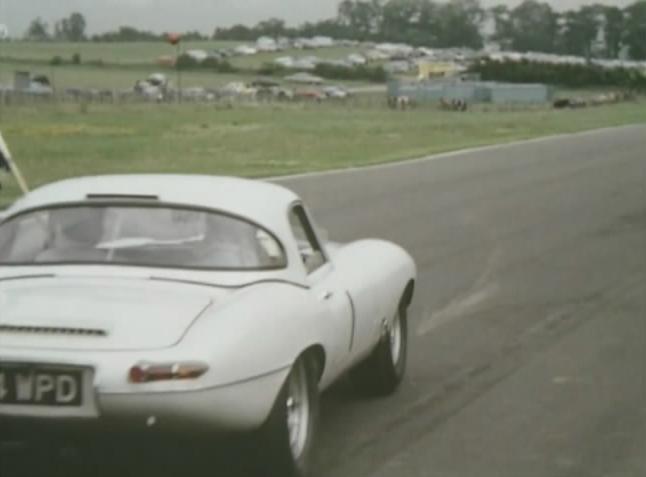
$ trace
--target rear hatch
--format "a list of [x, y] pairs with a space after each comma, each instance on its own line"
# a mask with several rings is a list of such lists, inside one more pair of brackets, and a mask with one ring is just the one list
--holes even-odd
[[56, 278], [43, 278], [0, 282], [0, 347], [18, 347], [75, 350], [145, 350], [169, 347], [179, 342], [196, 319], [210, 306], [220, 301], [231, 292], [219, 289], [185, 284], [165, 283], [142, 279]]

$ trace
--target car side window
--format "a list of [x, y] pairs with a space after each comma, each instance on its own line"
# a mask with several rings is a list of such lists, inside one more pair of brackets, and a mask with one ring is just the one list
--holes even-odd
[[296, 240], [300, 254], [308, 274], [313, 272], [326, 263], [326, 259], [321, 246], [318, 241], [310, 222], [304, 209], [301, 205], [296, 205], [289, 211], [289, 219], [292, 231]]

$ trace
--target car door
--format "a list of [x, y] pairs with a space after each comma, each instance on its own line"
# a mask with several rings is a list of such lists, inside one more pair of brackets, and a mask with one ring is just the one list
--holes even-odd
[[340, 286], [336, 276], [335, 269], [319, 239], [308, 215], [302, 204], [294, 204], [289, 211], [289, 221], [306, 272], [311, 298], [317, 306], [322, 306], [326, 317], [325, 322], [319, 324], [327, 354], [327, 366], [334, 375], [342, 371], [349, 361], [353, 345], [355, 330], [355, 318], [352, 300], [347, 290]]

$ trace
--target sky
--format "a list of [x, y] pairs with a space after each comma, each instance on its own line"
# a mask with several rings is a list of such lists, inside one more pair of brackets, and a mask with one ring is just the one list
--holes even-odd
[[[82, 13], [87, 20], [89, 33], [97, 33], [115, 29], [122, 25], [128, 25], [159, 32], [196, 30], [210, 34], [216, 26], [227, 26], [237, 23], [254, 24], [261, 20], [273, 17], [285, 19], [288, 24], [297, 24], [335, 16], [337, 6], [340, 0], [0, 0], [0, 24], [6, 24], [12, 36], [22, 36], [31, 20], [39, 16], [51, 25], [57, 20], [75, 11]], [[557, 9], [568, 9], [595, 2], [590, 0], [547, 0]], [[488, 6], [503, 3], [513, 7], [522, 0], [482, 0], [483, 5]], [[634, 0], [596, 0], [597, 3], [621, 6], [630, 5]]]

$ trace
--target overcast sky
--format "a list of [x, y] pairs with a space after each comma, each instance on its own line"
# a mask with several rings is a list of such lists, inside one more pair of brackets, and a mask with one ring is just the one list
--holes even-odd
[[[335, 16], [337, 6], [340, 0], [0, 0], [0, 24], [6, 24], [13, 36], [21, 36], [32, 19], [39, 16], [50, 24], [74, 11], [79, 11], [87, 18], [89, 33], [103, 32], [125, 24], [156, 31], [174, 31], [199, 30], [205, 33], [211, 33], [215, 26], [227, 26], [235, 23], [254, 24], [260, 20], [272, 17], [281, 18], [292, 24]], [[566, 9], [594, 2], [589, 0], [551, 0], [550, 3], [558, 9]], [[622, 6], [633, 3], [633, 0], [596, 0], [597, 3]], [[514, 6], [521, 0], [483, 0], [483, 4], [487, 6], [503, 3]]]

